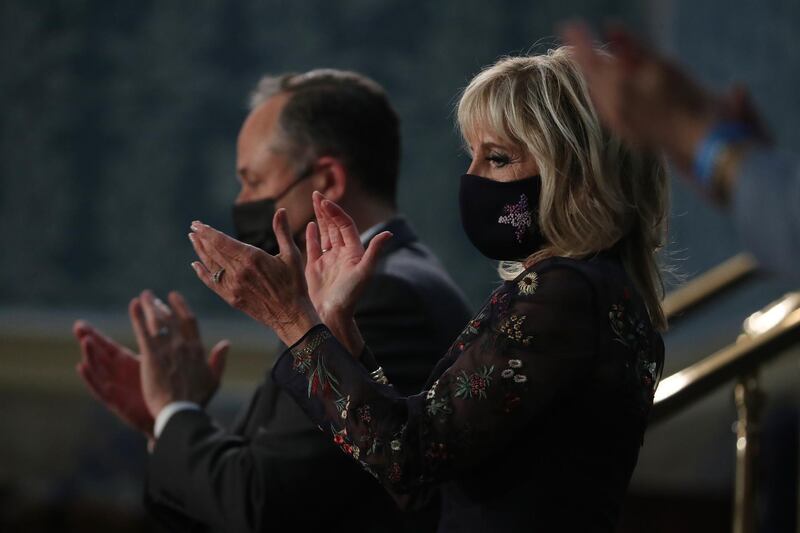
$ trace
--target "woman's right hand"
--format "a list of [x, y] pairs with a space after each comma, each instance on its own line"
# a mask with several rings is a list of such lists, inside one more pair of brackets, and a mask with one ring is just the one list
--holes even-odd
[[305, 274], [310, 297], [321, 319], [355, 357], [359, 356], [363, 348], [363, 342], [353, 320], [355, 306], [373, 271], [381, 248], [393, 235], [389, 232], [382, 232], [374, 237], [365, 250], [353, 220], [343, 209], [320, 193], [314, 191], [312, 199], [317, 221], [309, 223], [306, 233], [307, 260]]

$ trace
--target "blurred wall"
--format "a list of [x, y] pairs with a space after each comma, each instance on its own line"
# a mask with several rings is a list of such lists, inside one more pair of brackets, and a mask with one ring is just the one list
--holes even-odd
[[424, 238], [434, 246], [477, 305], [493, 278], [491, 264], [478, 261], [459, 229], [456, 197], [458, 178], [467, 166], [453, 127], [452, 111], [459, 91], [476, 71], [503, 54], [524, 51], [537, 42], [553, 43], [554, 22], [567, 17], [617, 15], [634, 22], [642, 19], [634, 1], [533, 2], [519, 1], [494, 4], [473, 0], [437, 2], [366, 1], [176, 2], [72, 1], [56, 2], [4, 1], [0, 33], [3, 55], [2, 101], [4, 105], [0, 151], [0, 223], [3, 249], [14, 250], [14, 260], [0, 264], [0, 297], [5, 305], [61, 307], [89, 306], [116, 309], [139, 287], [180, 288], [204, 306], [212, 306], [215, 298], [193, 278], [188, 266], [192, 254], [186, 235], [189, 222], [198, 217], [230, 230], [229, 209], [235, 195], [235, 138], [246, 111], [246, 97], [262, 74], [325, 67], [355, 69], [385, 85], [403, 120], [404, 151], [400, 204]]

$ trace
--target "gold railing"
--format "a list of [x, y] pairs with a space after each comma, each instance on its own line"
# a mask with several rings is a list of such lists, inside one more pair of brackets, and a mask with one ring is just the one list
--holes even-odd
[[[752, 337], [747, 335], [741, 336], [738, 341], [694, 364], [662, 380], [655, 394], [655, 400], [650, 418], [651, 424], [660, 422], [703, 397], [720, 386], [737, 378], [757, 371], [759, 367], [767, 363], [788, 348], [800, 342], [800, 310], [794, 310], [786, 315], [782, 321], [769, 330]], [[786, 300], [794, 297], [787, 295]]]
[[[791, 347], [800, 343], [800, 292], [788, 294], [763, 310], [753, 314], [744, 322], [744, 332], [736, 342], [692, 365], [662, 380], [657, 389], [649, 424], [658, 424], [727, 383], [734, 381], [734, 397], [737, 409], [736, 472], [734, 492], [733, 533], [754, 533], [756, 524], [756, 504], [755, 467], [758, 455], [758, 423], [763, 397], [758, 385], [758, 370]], [[751, 257], [738, 256], [691, 282], [665, 299], [665, 309], [669, 317], [681, 314], [748, 277], [755, 271], [756, 266]]]

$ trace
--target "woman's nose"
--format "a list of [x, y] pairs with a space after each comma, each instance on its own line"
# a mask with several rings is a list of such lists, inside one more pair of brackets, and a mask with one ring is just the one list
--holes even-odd
[[472, 160], [468, 169], [466, 173], [468, 174], [477, 175], [481, 175], [480, 172], [481, 168], [480, 162], [477, 160]]

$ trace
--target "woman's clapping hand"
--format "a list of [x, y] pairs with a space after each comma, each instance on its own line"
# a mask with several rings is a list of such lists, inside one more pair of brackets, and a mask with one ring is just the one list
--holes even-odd
[[317, 221], [309, 223], [306, 232], [307, 263], [304, 271], [311, 299], [322, 320], [355, 357], [359, 356], [364, 346], [353, 320], [355, 306], [375, 267], [382, 247], [393, 236], [388, 230], [376, 235], [365, 249], [353, 219], [340, 207], [316, 191], [312, 198]]

